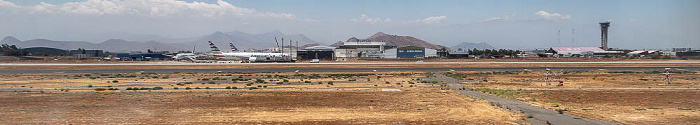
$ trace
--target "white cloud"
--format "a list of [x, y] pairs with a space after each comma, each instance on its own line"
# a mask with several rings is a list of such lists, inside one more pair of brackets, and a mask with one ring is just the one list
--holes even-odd
[[294, 19], [298, 18], [294, 14], [286, 13], [259, 12], [253, 9], [234, 6], [230, 3], [220, 0], [215, 3], [196, 2], [190, 2], [174, 0], [89, 0], [77, 2], [69, 2], [58, 5], [51, 4], [42, 2], [38, 5], [32, 6], [18, 6], [13, 3], [0, 0], [0, 9], [6, 9], [15, 10], [11, 12], [28, 12], [32, 14], [47, 13], [77, 14], [84, 15], [132, 15], [152, 17], [170, 17], [174, 16], [195, 17], [217, 18], [229, 16], [266, 17], [277, 18]]
[[571, 16], [570, 15], [566, 15], [558, 13], [551, 13], [544, 11], [539, 11], [535, 13], [535, 14], [540, 16], [545, 19], [550, 20], [555, 20], [562, 19], [566, 20], [571, 19]]
[[358, 22], [364, 22], [372, 24], [379, 22], [384, 23], [390, 22], [393, 20], [389, 18], [375, 18], [369, 17], [365, 14], [361, 14], [361, 16], [360, 17], [355, 19], [351, 19], [351, 21]]
[[509, 20], [515, 16], [516, 15], [514, 12], [513, 14], [504, 16], [502, 17], [494, 17], [484, 20], [483, 22], [499, 21], [500, 20]]
[[420, 22], [428, 24], [437, 23], [441, 22], [441, 21], [446, 19], [446, 16], [436, 16], [432, 17], [429, 17], [422, 19], [414, 21], [416, 22]]

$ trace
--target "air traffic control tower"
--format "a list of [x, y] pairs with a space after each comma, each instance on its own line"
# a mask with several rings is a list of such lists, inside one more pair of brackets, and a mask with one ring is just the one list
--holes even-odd
[[607, 42], [608, 30], [609, 25], [610, 27], [610, 23], [609, 21], [606, 21], [598, 23], [600, 24], [601, 32], [601, 49], [606, 50], [608, 50]]

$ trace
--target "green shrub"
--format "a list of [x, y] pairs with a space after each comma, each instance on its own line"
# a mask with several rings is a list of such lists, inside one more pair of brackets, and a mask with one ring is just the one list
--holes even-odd
[[225, 89], [232, 89], [230, 88], [232, 87], [229, 86], [225, 87]]
[[96, 88], [93, 90], [98, 91], [103, 91], [107, 89], [102, 88]]
[[164, 88], [162, 87], [153, 87], [152, 90], [162, 90]]
[[113, 79], [112, 83], [118, 83], [120, 81], [114, 80]]

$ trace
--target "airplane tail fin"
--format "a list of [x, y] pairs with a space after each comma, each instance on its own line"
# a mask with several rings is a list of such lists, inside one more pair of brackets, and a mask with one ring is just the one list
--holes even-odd
[[232, 52], [235, 52], [239, 50], [231, 43], [229, 43], [231, 48]]
[[213, 42], [209, 41], [207, 42], [209, 43], [211, 50], [212, 48], [212, 52], [222, 52], [218, 49], [219, 48], [215, 46]]

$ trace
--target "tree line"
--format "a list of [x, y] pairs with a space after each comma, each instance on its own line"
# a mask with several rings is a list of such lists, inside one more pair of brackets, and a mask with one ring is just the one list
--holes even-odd
[[20, 49], [16, 46], [14, 45], [2, 44], [0, 47], [0, 55], [7, 56], [25, 56], [29, 53], [24, 50]]

